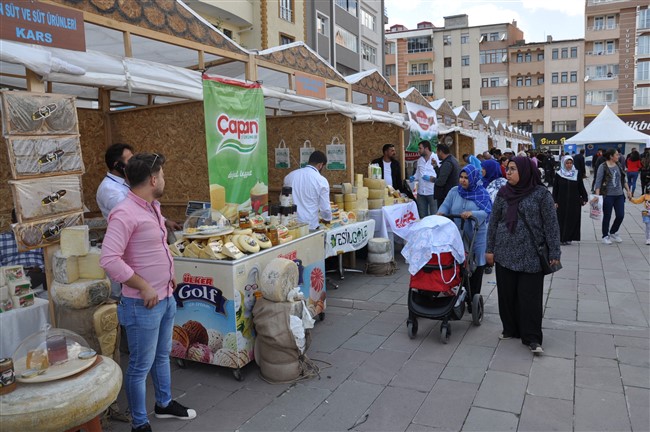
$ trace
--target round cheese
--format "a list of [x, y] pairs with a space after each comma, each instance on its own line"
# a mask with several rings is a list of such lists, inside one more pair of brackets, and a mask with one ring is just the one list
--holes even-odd
[[345, 203], [350, 202], [356, 202], [357, 200], [357, 195], [353, 193], [349, 193], [344, 195], [344, 201]]
[[384, 204], [384, 200], [382, 199], [369, 199], [368, 202], [368, 208], [371, 209], [380, 209], [382, 208]]
[[248, 253], [254, 253], [259, 252], [260, 246], [255, 238], [251, 236], [247, 235], [241, 235], [239, 238], [239, 243], [240, 249]]
[[89, 279], [80, 279], [75, 282], [70, 284], [64, 284], [53, 280], [50, 293], [55, 304], [72, 309], [82, 309], [98, 305], [108, 299], [111, 293], [111, 284], [109, 279], [87, 280]]
[[385, 180], [381, 179], [376, 179], [364, 178], [363, 183], [365, 184], [362, 184], [372, 190], [373, 189], [378, 189], [383, 190], [385, 187]]
[[276, 302], [282, 302], [286, 301], [289, 291], [298, 286], [299, 278], [299, 272], [297, 264], [290, 260], [283, 258], [275, 258], [269, 262], [263, 271], [260, 277], [260, 286], [263, 297], [268, 300]]
[[368, 245], [368, 253], [380, 254], [388, 252], [391, 250], [390, 245], [390, 241], [385, 238], [374, 238], [369, 240]]
[[339, 203], [343, 203], [344, 201], [344, 194], [334, 194], [334, 202], [338, 204]]
[[355, 193], [357, 194], [357, 197], [358, 199], [367, 198], [369, 197], [369, 188], [367, 187], [358, 187]]
[[380, 199], [384, 197], [384, 190], [382, 189], [368, 189], [368, 199]]
[[384, 253], [377, 254], [373, 253], [368, 253], [368, 254], [367, 258], [369, 263], [378, 264], [383, 264], [391, 262], [393, 260], [393, 256], [391, 252], [386, 252]]
[[357, 202], [355, 201], [351, 202], [345, 202], [344, 209], [346, 211], [350, 211], [357, 210]]

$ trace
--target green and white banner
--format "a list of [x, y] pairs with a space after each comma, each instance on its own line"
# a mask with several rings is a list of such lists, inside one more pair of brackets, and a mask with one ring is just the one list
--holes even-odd
[[204, 73], [203, 87], [205, 123], [211, 207], [220, 211], [230, 219], [236, 218], [239, 210], [250, 210], [260, 214], [268, 211], [268, 162], [264, 99], [260, 84], [210, 77]]

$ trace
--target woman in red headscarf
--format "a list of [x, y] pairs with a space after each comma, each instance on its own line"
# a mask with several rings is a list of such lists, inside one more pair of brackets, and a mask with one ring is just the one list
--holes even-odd
[[560, 258], [560, 235], [554, 202], [551, 194], [542, 184], [538, 170], [527, 157], [515, 157], [508, 162], [506, 172], [507, 184], [499, 190], [493, 206], [488, 228], [486, 259], [488, 265], [496, 264], [496, 274], [499, 308], [503, 329], [500, 339], [521, 338], [522, 343], [528, 346], [533, 353], [542, 353], [543, 281], [544, 277], [537, 252], [537, 245], [544, 242], [548, 245], [550, 265], [559, 264]]

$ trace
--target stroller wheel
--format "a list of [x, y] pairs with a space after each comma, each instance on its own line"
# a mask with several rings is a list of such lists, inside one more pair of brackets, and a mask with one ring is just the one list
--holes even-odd
[[479, 294], [473, 295], [471, 312], [472, 314], [472, 321], [475, 326], [480, 326], [482, 322], [484, 310], [484, 304], [482, 296]]
[[417, 319], [414, 318], [413, 320], [407, 320], [407, 327], [408, 335], [410, 339], [414, 339], [416, 337], [418, 330], [418, 324]]
[[451, 329], [449, 325], [447, 324], [442, 324], [440, 328], [440, 339], [443, 344], [447, 344], [449, 340], [449, 337], [451, 333]]

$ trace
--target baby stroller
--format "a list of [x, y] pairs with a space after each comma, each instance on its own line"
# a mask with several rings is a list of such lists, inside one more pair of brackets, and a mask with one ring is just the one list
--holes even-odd
[[[465, 254], [465, 262], [461, 263], [455, 259], [451, 251], [432, 255], [428, 263], [415, 274], [411, 276], [408, 297], [408, 305], [409, 315], [407, 321], [408, 336], [412, 339], [417, 335], [419, 317], [443, 321], [440, 327], [440, 339], [442, 343], [447, 344], [451, 333], [450, 320], [460, 320], [464, 315], [466, 304], [471, 311], [473, 325], [481, 326], [484, 305], [482, 296], [478, 293], [469, 299], [470, 285], [470, 278], [476, 267], [473, 257], [473, 241], [479, 229], [478, 221], [474, 216], [464, 220], [458, 215], [446, 215], [451, 219], [461, 218], [460, 234], [462, 237]], [[464, 233], [464, 224], [472, 222], [473, 234], [470, 239]]]

